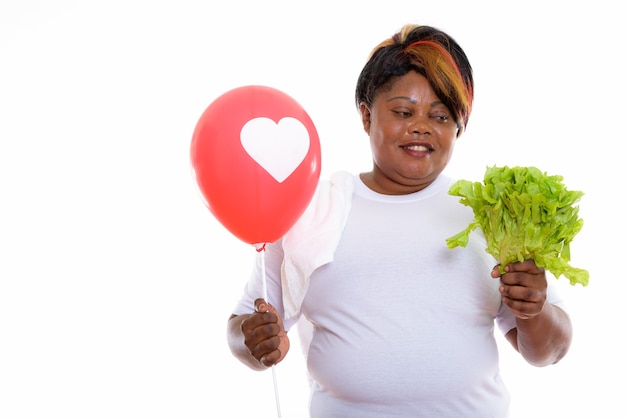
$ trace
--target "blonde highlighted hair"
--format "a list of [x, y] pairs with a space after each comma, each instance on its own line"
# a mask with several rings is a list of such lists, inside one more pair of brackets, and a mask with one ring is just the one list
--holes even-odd
[[427, 78], [438, 97], [450, 110], [460, 129], [465, 130], [471, 113], [473, 98], [473, 80], [472, 69], [466, 54], [455, 40], [443, 31], [430, 26], [408, 24], [391, 37], [383, 41], [373, 49], [357, 81], [355, 97], [357, 107], [363, 102], [370, 107], [377, 92], [382, 88], [387, 88], [394, 79], [411, 71], [416, 71]]

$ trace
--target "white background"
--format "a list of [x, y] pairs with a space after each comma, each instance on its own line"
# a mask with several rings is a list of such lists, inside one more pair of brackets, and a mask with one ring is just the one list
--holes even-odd
[[[561, 281], [576, 329], [571, 353], [559, 365], [538, 369], [525, 364], [507, 345], [502, 348], [502, 370], [513, 396], [512, 417], [625, 416], [623, 405], [625, 362], [620, 343], [623, 331], [623, 208], [624, 79], [622, 63], [625, 35], [617, 4], [608, 0], [559, 2], [529, 1], [511, 6], [502, 2], [340, 1], [70, 1], [2, 0], [0, 10], [0, 417], [276, 417], [272, 372], [252, 372], [231, 357], [225, 341], [225, 322], [246, 280], [255, 250], [227, 232], [203, 205], [190, 172], [189, 145], [197, 119], [211, 101], [231, 88], [255, 83], [278, 88], [298, 100], [316, 123], [322, 147], [322, 178], [339, 168], [357, 172], [370, 169], [368, 140], [362, 130], [352, 99], [356, 78], [372, 47], [409, 21], [437, 26], [453, 35], [465, 49], [475, 70], [476, 97], [467, 132], [459, 141], [450, 171], [458, 177], [480, 180], [487, 165], [534, 165], [549, 173], [563, 175], [569, 189], [585, 191], [580, 213], [586, 224], [572, 245], [572, 265], [590, 270], [592, 283], [584, 288]], [[283, 417], [306, 417], [307, 389], [296, 343], [289, 357], [275, 369]]]

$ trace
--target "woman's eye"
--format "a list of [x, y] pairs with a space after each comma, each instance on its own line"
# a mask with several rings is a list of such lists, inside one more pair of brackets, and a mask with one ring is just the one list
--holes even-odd
[[432, 115], [434, 116], [430, 116], [434, 119], [441, 122], [445, 122], [449, 120], [449, 116], [447, 115]]

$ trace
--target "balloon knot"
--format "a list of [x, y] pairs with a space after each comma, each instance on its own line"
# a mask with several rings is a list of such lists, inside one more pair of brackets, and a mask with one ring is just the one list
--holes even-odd
[[257, 252], [261, 252], [264, 251], [267, 243], [260, 243], [258, 244], [254, 244], [255, 247]]

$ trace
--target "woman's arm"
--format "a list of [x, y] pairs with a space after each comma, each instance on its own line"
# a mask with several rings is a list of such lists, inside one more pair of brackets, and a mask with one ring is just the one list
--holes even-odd
[[541, 367], [556, 363], [562, 359], [568, 351], [571, 344], [573, 331], [569, 315], [560, 308], [547, 302], [547, 282], [544, 269], [537, 267], [531, 259], [520, 263], [513, 263], [505, 266], [505, 273], [501, 275], [497, 266], [492, 272], [492, 278], [500, 277], [501, 283], [500, 290], [503, 302], [507, 305], [516, 318], [516, 327], [506, 334], [506, 338], [523, 357], [530, 364]]

